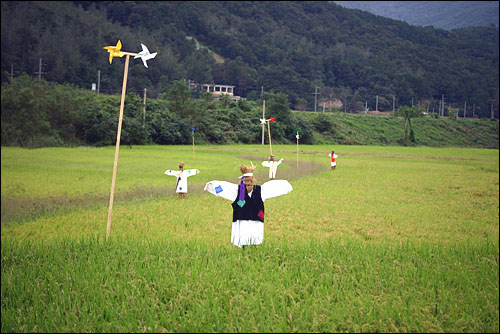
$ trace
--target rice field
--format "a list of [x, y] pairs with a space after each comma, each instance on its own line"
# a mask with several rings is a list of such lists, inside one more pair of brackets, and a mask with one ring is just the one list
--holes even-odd
[[[202, 191], [206, 181], [221, 180], [237, 183], [240, 163], [259, 165], [256, 175], [260, 185], [267, 180], [267, 169], [259, 164], [269, 156], [269, 146], [256, 145], [198, 146], [121, 146], [119, 158], [110, 238], [106, 241], [106, 226], [115, 147], [93, 148], [46, 148], [33, 150], [1, 147], [1, 174], [2, 332], [369, 332], [499, 332], [499, 150], [447, 148], [301, 145], [298, 158], [295, 145], [273, 145], [273, 155], [283, 160], [276, 177], [289, 180], [294, 189], [290, 194], [267, 200], [264, 244], [240, 249], [230, 243], [232, 213], [231, 202]], [[168, 169], [176, 169], [182, 160], [186, 169], [197, 168], [201, 173], [188, 179], [188, 197], [181, 199], [175, 195], [176, 178], [162, 174]], [[336, 171], [330, 170], [328, 154], [333, 147], [338, 155]]]

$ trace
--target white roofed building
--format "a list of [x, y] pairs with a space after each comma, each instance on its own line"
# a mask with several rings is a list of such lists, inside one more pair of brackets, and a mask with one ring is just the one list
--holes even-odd
[[201, 89], [202, 92], [206, 92], [213, 93], [211, 94], [215, 97], [219, 97], [221, 95], [225, 94], [229, 96], [232, 100], [240, 100], [241, 97], [239, 96], [234, 95], [234, 90], [235, 86], [231, 85], [211, 84], [198, 84], [191, 81], [190, 80], [188, 84], [190, 90], [193, 89]]

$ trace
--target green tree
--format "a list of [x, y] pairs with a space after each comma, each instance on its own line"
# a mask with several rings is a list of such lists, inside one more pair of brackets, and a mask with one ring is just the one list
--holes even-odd
[[176, 113], [180, 116], [186, 118], [190, 116], [191, 108], [191, 94], [188, 88], [186, 83], [182, 80], [176, 80], [167, 88], [167, 92], [160, 94], [160, 98], [167, 100], [167, 104], [170, 111]]
[[274, 116], [281, 122], [288, 125], [290, 124], [291, 116], [290, 103], [289, 103], [287, 94], [282, 93], [278, 93], [272, 95], [269, 101], [267, 109], [266, 114]]
[[305, 111], [305, 110], [307, 106], [307, 100], [303, 98], [299, 98], [297, 101], [297, 108], [301, 111]]
[[411, 118], [418, 118], [423, 116], [423, 111], [424, 111], [423, 107], [415, 106], [411, 107], [405, 106], [401, 106], [394, 114], [394, 116], [399, 117], [404, 117], [404, 145], [408, 145], [408, 128], [410, 132], [410, 141], [415, 144], [414, 132], [411, 125]]

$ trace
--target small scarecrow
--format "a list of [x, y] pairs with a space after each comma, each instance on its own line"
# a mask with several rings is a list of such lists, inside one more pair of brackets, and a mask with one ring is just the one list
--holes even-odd
[[331, 170], [335, 170], [336, 166], [336, 159], [338, 156], [336, 155], [334, 150], [332, 150], [332, 151], [329, 155], [329, 156], [331, 159]]
[[276, 174], [278, 166], [280, 165], [283, 160], [283, 158], [278, 161], [275, 161], [275, 159], [274, 155], [271, 155], [268, 161], [264, 161], [262, 162], [262, 166], [270, 168], [269, 169], [269, 178], [270, 180], [274, 180], [276, 178]]
[[169, 170], [165, 171], [165, 175], [173, 176], [177, 177], [176, 192], [180, 198], [185, 198], [187, 194], [187, 178], [194, 175], [201, 173], [198, 169], [194, 169], [184, 170], [184, 163], [180, 161], [179, 166], [179, 171]]

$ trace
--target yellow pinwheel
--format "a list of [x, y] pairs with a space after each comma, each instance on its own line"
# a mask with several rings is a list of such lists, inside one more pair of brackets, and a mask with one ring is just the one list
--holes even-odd
[[107, 50], [110, 53], [109, 58], [110, 65], [112, 62], [113, 57], [122, 57], [126, 54], [120, 51], [122, 46], [121, 42], [119, 39], [116, 46], [107, 46], [103, 48]]

